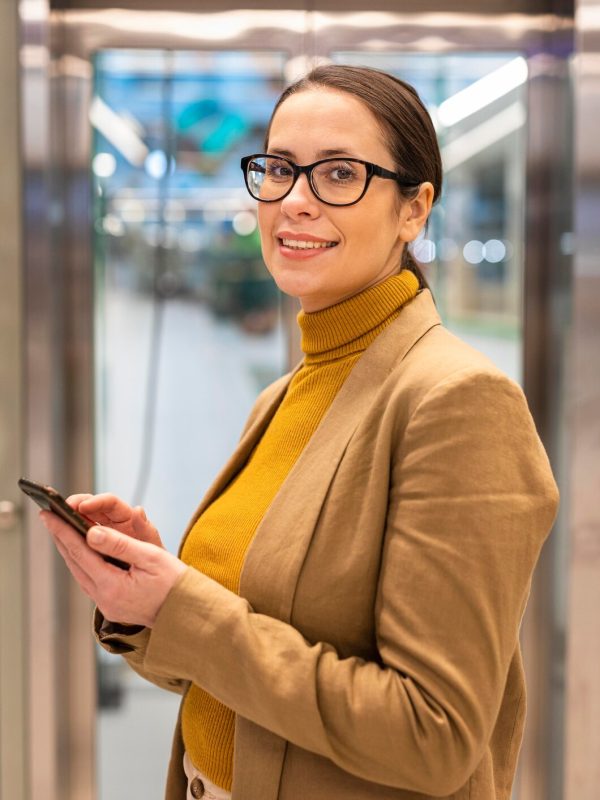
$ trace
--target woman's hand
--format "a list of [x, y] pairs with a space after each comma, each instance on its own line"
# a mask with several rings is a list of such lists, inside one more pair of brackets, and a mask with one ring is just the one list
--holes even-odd
[[105, 493], [96, 495], [88, 494], [73, 494], [67, 500], [68, 504], [89, 520], [112, 528], [136, 539], [163, 547], [160, 536], [154, 525], [147, 519], [144, 509], [140, 506], [132, 507], [114, 494]]
[[[86, 539], [52, 512], [40, 512], [40, 518], [52, 535], [57, 547], [72, 574], [82, 589], [95, 603], [107, 619], [115, 622], [152, 627], [163, 603], [180, 574], [187, 569], [186, 565], [162, 547], [158, 533], [154, 530], [157, 542], [140, 541], [132, 534], [120, 532], [112, 528], [96, 526], [89, 528]], [[139, 517], [135, 514], [117, 523], [134, 531], [137, 527], [147, 533], [147, 527], [135, 522]], [[129, 570], [123, 570], [104, 561], [101, 555], [110, 555], [131, 565]], [[70, 498], [71, 505], [88, 515], [83, 504], [76, 505]]]

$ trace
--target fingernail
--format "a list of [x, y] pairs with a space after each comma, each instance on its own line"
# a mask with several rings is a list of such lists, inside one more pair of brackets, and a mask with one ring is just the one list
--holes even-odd
[[87, 536], [88, 540], [92, 543], [100, 544], [105, 538], [105, 533], [101, 528], [93, 527], [88, 530]]

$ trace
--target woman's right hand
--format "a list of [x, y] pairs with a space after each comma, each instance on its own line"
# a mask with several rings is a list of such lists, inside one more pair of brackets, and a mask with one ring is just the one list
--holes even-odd
[[114, 494], [104, 493], [98, 495], [86, 494], [74, 494], [67, 498], [69, 505], [89, 520], [101, 525], [113, 528], [120, 532], [142, 541], [164, 548], [159, 534], [155, 526], [148, 520], [144, 510], [141, 506], [132, 507]]

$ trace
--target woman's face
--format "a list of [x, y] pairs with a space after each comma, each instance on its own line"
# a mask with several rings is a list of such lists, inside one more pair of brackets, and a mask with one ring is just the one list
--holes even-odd
[[[318, 200], [311, 191], [306, 176], [301, 175], [289, 195], [279, 202], [258, 203], [258, 217], [264, 260], [279, 288], [288, 295], [298, 297], [305, 312], [317, 311], [344, 300], [398, 272], [404, 245], [416, 237], [429, 212], [433, 190], [430, 184], [423, 184], [416, 200], [399, 202], [398, 189], [394, 181], [373, 177], [365, 195], [357, 204], [343, 207], [330, 206]], [[394, 171], [395, 166], [376, 119], [362, 102], [348, 93], [326, 88], [314, 88], [297, 93], [285, 100], [275, 114], [269, 135], [268, 152], [285, 156], [301, 166], [324, 158], [342, 156], [358, 158]], [[306, 249], [284, 245], [283, 240], [332, 242], [334, 246]]]

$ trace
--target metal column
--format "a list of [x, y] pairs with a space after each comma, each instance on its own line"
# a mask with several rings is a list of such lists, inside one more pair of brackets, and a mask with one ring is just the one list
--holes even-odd
[[16, 478], [22, 466], [23, 401], [21, 336], [23, 327], [21, 273], [22, 246], [21, 239], [21, 179], [19, 165], [19, 110], [20, 106], [17, 38], [18, 24], [16, 3], [1, 3], [0, 8], [0, 120], [0, 151], [3, 155], [0, 185], [0, 479], [0, 788], [0, 800], [25, 800], [25, 685], [24, 676], [26, 660], [24, 635], [25, 596], [23, 591], [24, 547], [20, 492], [16, 485]]
[[570, 521], [571, 531], [569, 569], [570, 597], [567, 632], [567, 690], [565, 799], [570, 800], [594, 800], [598, 795], [600, 779], [600, 685], [597, 666], [600, 661], [600, 625], [598, 619], [600, 604], [600, 506], [598, 500], [600, 481], [600, 200], [600, 150], [598, 146], [597, 127], [600, 120], [600, 3], [596, 0], [579, 0], [576, 17], [579, 47], [576, 62], [576, 248], [573, 284], [573, 309], [569, 421], [571, 432], [570, 465]]

